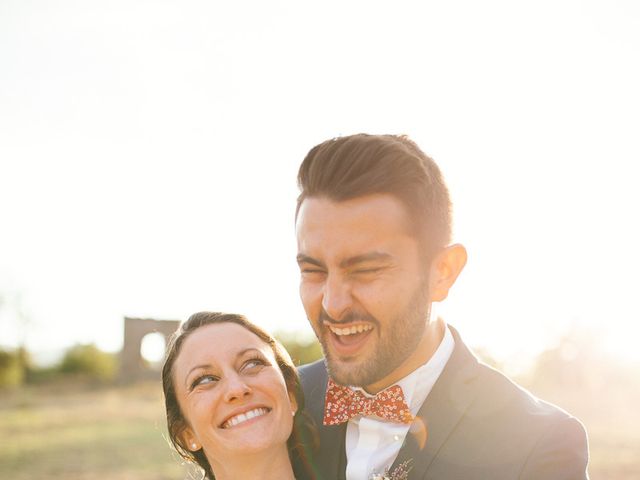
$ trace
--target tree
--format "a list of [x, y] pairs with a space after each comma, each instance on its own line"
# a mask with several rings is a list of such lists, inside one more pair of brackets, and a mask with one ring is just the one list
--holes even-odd
[[117, 363], [114, 355], [101, 351], [93, 344], [87, 344], [83, 345], [75, 345], [67, 350], [58, 368], [59, 372], [63, 374], [72, 374], [100, 381], [111, 381], [115, 376]]
[[25, 375], [25, 371], [21, 356], [19, 351], [11, 352], [13, 351], [0, 350], [0, 388], [10, 388], [20, 386], [24, 381]]
[[276, 332], [275, 336], [283, 345], [289, 353], [295, 365], [303, 365], [312, 362], [321, 358], [322, 354], [321, 346], [315, 338], [303, 337], [294, 333], [288, 332]]

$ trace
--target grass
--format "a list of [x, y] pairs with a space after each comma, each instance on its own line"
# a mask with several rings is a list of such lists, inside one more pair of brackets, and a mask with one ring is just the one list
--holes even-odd
[[[68, 480], [181, 480], [199, 477], [174, 454], [167, 443], [163, 404], [159, 382], [119, 387], [92, 388], [71, 384], [27, 388], [10, 392], [0, 390], [0, 478], [18, 480], [61, 478]], [[637, 407], [640, 402], [640, 391], [634, 387], [624, 391], [614, 388], [606, 388], [596, 394], [578, 389], [559, 391], [533, 391], [570, 411], [583, 421], [589, 433], [591, 458], [589, 471], [593, 480], [628, 480], [640, 478], [640, 418]]]
[[158, 384], [142, 384], [120, 388], [82, 389], [71, 386], [66, 389], [31, 388], [8, 394], [3, 392], [0, 402], [0, 477], [16, 480], [59, 478], [70, 480], [90, 479], [95, 480], [111, 479], [118, 480], [171, 480], [189, 478], [189, 471], [172, 451], [167, 442], [161, 394]]

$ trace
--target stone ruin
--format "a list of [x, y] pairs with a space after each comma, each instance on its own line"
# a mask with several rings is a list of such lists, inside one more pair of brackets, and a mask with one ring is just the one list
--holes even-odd
[[140, 380], [160, 380], [160, 372], [158, 368], [154, 368], [142, 357], [141, 350], [141, 345], [143, 340], [146, 335], [154, 333], [158, 333], [164, 336], [166, 346], [170, 337], [177, 329], [181, 322], [172, 320], [160, 320], [124, 317], [124, 341], [122, 350], [120, 356], [120, 380], [124, 382], [130, 382]]

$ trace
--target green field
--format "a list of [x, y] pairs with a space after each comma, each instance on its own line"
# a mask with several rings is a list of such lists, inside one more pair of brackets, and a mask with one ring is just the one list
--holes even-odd
[[67, 480], [134, 480], [171, 480], [187, 478], [187, 470], [167, 444], [161, 392], [159, 383], [107, 389], [80, 389], [76, 386], [50, 388], [31, 388], [9, 393], [1, 393], [0, 408], [0, 479], [26, 480], [63, 478]]
[[[62, 478], [68, 480], [179, 480], [193, 478], [190, 471], [171, 450], [167, 444], [160, 383], [104, 388], [81, 387], [71, 384], [46, 387], [32, 387], [10, 392], [0, 392], [0, 479], [33, 480]], [[546, 397], [571, 411], [583, 420], [589, 432], [591, 448], [590, 478], [597, 480], [628, 480], [640, 478], [640, 417], [638, 413], [638, 395], [616, 395], [614, 390], [605, 390], [601, 399], [575, 390], [572, 395], [557, 395], [547, 392]]]

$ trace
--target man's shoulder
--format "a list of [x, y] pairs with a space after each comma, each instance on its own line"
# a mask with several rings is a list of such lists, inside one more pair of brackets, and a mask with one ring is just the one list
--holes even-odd
[[537, 423], [543, 420], [553, 421], [573, 418], [569, 413], [557, 406], [541, 399], [531, 392], [517, 383], [500, 371], [480, 361], [464, 343], [456, 330], [450, 327], [454, 335], [456, 343], [456, 350], [448, 375], [457, 378], [451, 385], [472, 383], [476, 386], [466, 392], [474, 391], [475, 399], [470, 407], [475, 411], [490, 416], [494, 414], [514, 418], [530, 418]]
[[[438, 400], [432, 399], [430, 405], [436, 407], [426, 416], [437, 423], [439, 418], [457, 419], [453, 431], [448, 433], [447, 446], [439, 453], [440, 460], [435, 469], [457, 462], [460, 451], [484, 459], [473, 466], [475, 473], [484, 472], [486, 478], [501, 478], [497, 472], [524, 479], [553, 478], [587, 478], [585, 472], [588, 459], [588, 449], [585, 429], [579, 421], [561, 408], [541, 399], [497, 370], [479, 361], [464, 345], [458, 336], [457, 352], [454, 356], [441, 385], [433, 388]], [[559, 477], [558, 472], [570, 472], [570, 476]]]
[[326, 368], [325, 364], [324, 359], [319, 359], [317, 361], [299, 366], [298, 371], [301, 376], [317, 373], [326, 372]]
[[298, 372], [300, 376], [301, 382], [305, 395], [309, 396], [320, 393], [323, 395], [326, 387], [328, 377], [325, 363], [323, 359], [322, 359], [315, 362], [298, 367]]
[[558, 471], [570, 475], [562, 478], [586, 478], [586, 468], [588, 461], [588, 443], [586, 431], [583, 424], [575, 417], [560, 407], [542, 399], [516, 383], [500, 372], [488, 366], [480, 364], [484, 386], [469, 414], [473, 416], [484, 418], [482, 424], [492, 426], [485, 429], [485, 439], [499, 445], [502, 458], [517, 458], [522, 452], [526, 452], [526, 458], [521, 467], [521, 478], [555, 478]]
[[320, 425], [323, 412], [324, 401], [328, 380], [327, 370], [323, 359], [315, 362], [298, 367], [298, 370], [305, 400], [305, 408], [319, 426]]
[[479, 381], [482, 385], [482, 391], [477, 400], [477, 404], [484, 409], [506, 412], [511, 410], [515, 415], [530, 416], [537, 419], [562, 420], [573, 417], [560, 407], [540, 398], [499, 371], [483, 363], [479, 363], [480, 376]]
[[487, 419], [492, 426], [491, 430], [497, 437], [508, 438], [515, 438], [521, 433], [525, 433], [528, 438], [525, 443], [530, 442], [532, 448], [537, 449], [540, 445], [563, 444], [572, 444], [579, 447], [586, 455], [586, 432], [582, 423], [568, 412], [556, 405], [540, 398], [515, 382], [502, 373], [480, 362], [479, 367], [481, 373], [478, 380], [482, 385], [481, 391], [474, 402], [468, 413], [473, 417]]

